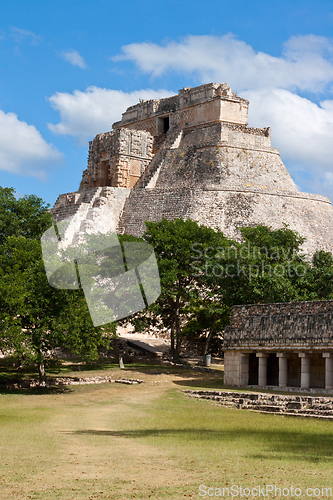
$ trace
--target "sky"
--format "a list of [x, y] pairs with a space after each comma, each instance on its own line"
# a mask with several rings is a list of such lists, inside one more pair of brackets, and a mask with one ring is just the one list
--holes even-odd
[[18, 197], [34, 193], [52, 206], [59, 194], [76, 191], [87, 163], [89, 143], [97, 133], [109, 131], [127, 107], [143, 99], [161, 98], [175, 94], [183, 87], [194, 87], [208, 82], [226, 83], [240, 96], [250, 100], [249, 126], [272, 128], [272, 147], [279, 148], [282, 159], [300, 191], [325, 195], [333, 201], [333, 0], [278, 0], [204, 0], [143, 0], [139, 1], [87, 0], [0, 0], [0, 187], [14, 187]]

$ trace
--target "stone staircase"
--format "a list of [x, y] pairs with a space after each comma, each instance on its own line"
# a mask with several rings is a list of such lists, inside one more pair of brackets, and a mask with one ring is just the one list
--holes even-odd
[[52, 216], [53, 214], [53, 219], [57, 222], [64, 219], [74, 215], [81, 209], [82, 209], [85, 205], [87, 209], [92, 204], [94, 200], [101, 192], [102, 188], [96, 187], [97, 188], [92, 188], [82, 192], [77, 192], [62, 194], [58, 197], [54, 206], [51, 210]]
[[191, 397], [203, 400], [208, 400], [224, 407], [249, 410], [262, 413], [266, 413], [290, 416], [309, 417], [329, 420], [333, 420], [333, 397], [326, 397], [283, 395], [275, 395], [263, 393], [233, 392], [228, 391], [196, 390], [185, 390], [184, 393]]
[[155, 187], [155, 186], [159, 171], [164, 163], [165, 157], [169, 149], [174, 149], [175, 145], [181, 141], [182, 135], [182, 131], [169, 129], [165, 136], [163, 133], [163, 142], [161, 138], [160, 139], [161, 144], [157, 152], [150, 163], [147, 169], [143, 174], [137, 183], [135, 188], [151, 188]]
[[[117, 227], [117, 233], [121, 234], [125, 233], [140, 236], [146, 231], [144, 220], [152, 220], [156, 221], [161, 220], [160, 213], [167, 219], [186, 217], [187, 213], [187, 206], [186, 199], [191, 195], [181, 190], [174, 190], [170, 189], [171, 186], [156, 187], [161, 170], [164, 164], [168, 161], [167, 157], [178, 147], [182, 139], [183, 132], [178, 129], [169, 129], [160, 148], [153, 158], [146, 170], [135, 185], [125, 202], [122, 213], [120, 216]], [[168, 192], [167, 195], [161, 195], [161, 191], [165, 191], [166, 188]], [[154, 213], [150, 210], [152, 202], [154, 207]], [[156, 200], [155, 204], [152, 200]]]

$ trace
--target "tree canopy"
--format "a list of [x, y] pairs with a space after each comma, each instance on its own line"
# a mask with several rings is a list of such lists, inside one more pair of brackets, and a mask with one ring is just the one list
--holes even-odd
[[48, 210], [49, 206], [40, 198], [34, 195], [27, 195], [21, 198], [15, 198], [15, 189], [0, 187], [0, 245], [3, 244], [8, 236], [23, 236], [29, 239], [39, 239], [43, 233], [52, 223], [52, 218], [51, 214]]
[[235, 241], [226, 237], [220, 230], [202, 226], [189, 219], [185, 221], [181, 219], [170, 221], [164, 219], [160, 222], [146, 222], [146, 231], [143, 238], [154, 247], [158, 261], [162, 290], [160, 297], [147, 311], [136, 316], [137, 320], [141, 324], [161, 326], [170, 330], [173, 357], [178, 358], [182, 338], [187, 335], [204, 335], [206, 339], [204, 353], [208, 351], [208, 344], [213, 335], [222, 331], [230, 318], [231, 306], [239, 304], [333, 299], [333, 258], [330, 253], [319, 251], [311, 258], [302, 252], [303, 237], [286, 226], [275, 230], [266, 226], [246, 227], [240, 229], [241, 241]]
[[182, 336], [186, 329], [190, 332], [192, 324], [200, 325], [201, 329], [210, 328], [210, 323], [207, 318], [213, 319], [217, 312], [221, 315], [224, 306], [216, 302], [213, 290], [206, 287], [206, 276], [201, 270], [197, 271], [193, 265], [193, 247], [199, 242], [205, 248], [230, 244], [221, 231], [198, 225], [195, 221], [189, 219], [185, 220], [181, 219], [170, 221], [164, 219], [160, 222], [146, 222], [147, 229], [143, 237], [145, 241], [152, 245], [155, 251], [159, 268], [162, 292], [156, 303], [150, 307], [148, 317], [152, 316], [153, 320], [171, 331], [171, 356], [177, 359], [180, 352]]
[[[53, 288], [48, 283], [43, 261], [40, 237], [51, 224], [51, 216], [42, 200], [34, 196], [29, 196], [16, 200], [12, 189], [0, 189], [4, 202], [0, 209], [1, 231], [0, 258], [0, 347], [16, 355], [20, 362], [37, 363], [41, 380], [45, 376], [44, 365], [52, 356], [53, 350], [57, 347], [69, 350], [70, 352], [90, 359], [97, 356], [97, 348], [103, 345], [108, 346], [115, 328], [113, 324], [103, 328], [93, 326], [82, 290], [66, 290]], [[13, 219], [13, 228], [9, 223]]]

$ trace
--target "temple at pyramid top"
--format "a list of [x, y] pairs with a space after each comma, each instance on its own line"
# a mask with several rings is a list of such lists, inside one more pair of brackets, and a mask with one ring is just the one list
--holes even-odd
[[[122, 120], [114, 124], [112, 128], [117, 128], [134, 122], [139, 123], [150, 119], [155, 118], [155, 123], [148, 126], [149, 130], [154, 136], [167, 131], [169, 127], [175, 125], [185, 128], [192, 126], [219, 121], [233, 123], [243, 125], [247, 125], [248, 101], [235, 95], [229, 86], [225, 83], [220, 84], [210, 83], [193, 88], [189, 88], [185, 87], [179, 91], [178, 95], [158, 100], [144, 100], [139, 103], [128, 108], [122, 115]], [[146, 128], [146, 124], [142, 124]]]
[[[169, 146], [174, 149], [186, 136], [188, 141], [192, 139], [196, 143], [209, 140], [221, 145], [226, 143], [271, 148], [270, 128], [255, 128], [247, 126], [248, 101], [235, 95], [227, 84], [210, 83], [193, 88], [182, 88], [177, 95], [162, 99], [142, 101], [128, 108], [122, 115], [122, 120], [113, 124], [113, 130], [99, 134], [90, 142], [88, 162], [88, 168], [84, 172], [79, 191], [99, 187], [114, 187], [133, 188], [159, 150]], [[196, 130], [200, 131], [199, 136], [190, 138], [190, 133]], [[173, 135], [178, 133], [182, 132], [177, 141], [173, 141]], [[210, 128], [215, 124], [219, 125], [218, 131]], [[288, 181], [289, 189], [297, 189]]]

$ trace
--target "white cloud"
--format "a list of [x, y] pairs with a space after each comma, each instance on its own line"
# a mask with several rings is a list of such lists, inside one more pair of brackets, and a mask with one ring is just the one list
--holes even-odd
[[286, 42], [282, 56], [278, 57], [272, 56], [263, 52], [256, 52], [251, 46], [236, 38], [231, 33], [220, 37], [210, 36], [188, 36], [179, 42], [172, 41], [163, 46], [151, 43], [133, 43], [122, 47], [122, 54], [112, 58], [116, 61], [131, 60], [145, 73], [149, 73], [155, 77], [171, 71], [193, 74], [203, 82], [213, 81], [220, 82], [226, 82], [233, 88], [239, 91], [251, 88], [281, 88], [308, 90], [316, 92], [324, 89], [333, 79], [333, 43], [332, 39], [312, 35], [293, 37]]
[[11, 27], [10, 29], [12, 38], [18, 43], [22, 43], [26, 41], [32, 45], [37, 45], [42, 41], [42, 37], [29, 30], [17, 28], [18, 27]]
[[250, 101], [249, 114], [249, 125], [261, 127], [266, 125], [272, 128], [272, 146], [279, 148], [282, 160], [286, 163], [290, 172], [303, 191], [322, 194], [329, 197], [333, 201], [333, 100], [321, 101], [320, 106], [285, 89], [275, 89], [271, 90], [261, 91], [256, 90], [244, 92], [241, 94]]
[[86, 63], [83, 57], [75, 50], [73, 49], [68, 51], [64, 51], [60, 54], [63, 59], [75, 66], [78, 66], [83, 69], [87, 67]]
[[60, 124], [48, 124], [49, 129], [56, 134], [65, 135], [70, 135], [76, 137], [81, 145], [86, 145], [88, 139], [92, 139], [96, 134], [111, 130], [113, 122], [120, 120], [123, 112], [130, 106], [136, 103], [141, 99], [156, 99], [173, 95], [172, 91], [160, 90], [156, 91], [148, 89], [135, 91], [130, 93], [125, 93], [121, 91], [95, 87], [88, 87], [85, 91], [74, 90], [73, 94], [65, 93], [57, 93], [50, 97], [49, 100], [53, 108], [59, 111], [61, 118]]
[[50, 164], [61, 163], [62, 157], [60, 152], [50, 144], [45, 141], [37, 129], [33, 125], [29, 125], [25, 122], [18, 120], [17, 115], [13, 113], [6, 114], [0, 109], [0, 169], [15, 174], [35, 177], [41, 179], [46, 178]]
[[[115, 61], [128, 60], [133, 61], [141, 71], [156, 77], [172, 72], [193, 76], [197, 83], [226, 82], [241, 96], [250, 99], [249, 125], [261, 127], [272, 126], [272, 145], [280, 149], [283, 161], [294, 169], [305, 173], [304, 177], [316, 179], [316, 190], [323, 193], [333, 182], [333, 101], [327, 99], [318, 104], [299, 96], [296, 92], [330, 92], [333, 87], [333, 39], [311, 35], [291, 37], [283, 46], [283, 51], [279, 57], [256, 51], [248, 44], [229, 33], [221, 37], [207, 36], [189, 36], [179, 41], [171, 41], [164, 45], [149, 43], [137, 43], [124, 46], [121, 55], [114, 57]], [[84, 92], [76, 90], [72, 93], [57, 93], [49, 98], [51, 104], [61, 115], [60, 123], [47, 125], [54, 133], [75, 136], [83, 146], [98, 133], [110, 130], [113, 122], [121, 119], [121, 114], [130, 106], [142, 99], [156, 99], [174, 94], [165, 90], [154, 91], [149, 89], [125, 93], [120, 91], [89, 86]], [[297, 180], [304, 187], [301, 175]]]
[[325, 100], [318, 105], [283, 88], [263, 91], [253, 90], [241, 93], [241, 95], [250, 101], [249, 114], [249, 121], [250, 125], [261, 127], [265, 125], [270, 126], [272, 130], [272, 146], [279, 147], [282, 157], [296, 164], [323, 170], [333, 168], [333, 101]]
[[123, 46], [121, 55], [114, 57], [115, 61], [129, 60], [134, 62], [142, 72], [150, 74], [155, 77], [172, 72], [194, 76], [200, 83], [217, 82], [227, 82], [238, 95], [250, 100], [249, 119], [250, 125], [261, 127], [270, 126], [272, 130], [272, 145], [280, 149], [282, 159], [286, 163], [302, 186], [327, 195], [333, 184], [333, 101], [328, 99], [318, 104], [299, 96], [296, 92], [325, 93], [330, 97], [333, 86], [333, 39], [313, 35], [293, 36], [284, 44], [282, 54], [278, 57], [262, 52], [257, 52], [249, 45], [231, 34], [219, 37], [209, 36], [189, 36], [179, 41], [172, 41], [162, 45], [150, 43], [136, 43]]

